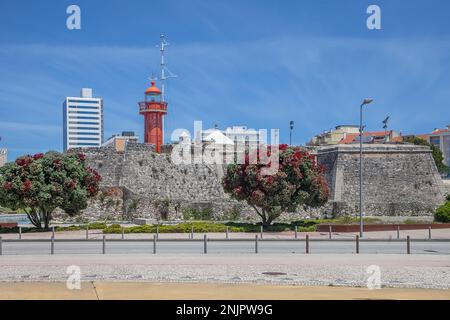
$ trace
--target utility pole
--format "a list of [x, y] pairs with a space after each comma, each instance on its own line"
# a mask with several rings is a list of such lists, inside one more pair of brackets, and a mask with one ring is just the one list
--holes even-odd
[[359, 203], [360, 227], [360, 237], [363, 238], [363, 171], [362, 173], [363, 167], [363, 152], [362, 148], [363, 132], [363, 107], [368, 104], [369, 104], [374, 100], [372, 99], [364, 99], [361, 105], [360, 106], [360, 133], [359, 138], [360, 146], [360, 150], [359, 173]]
[[290, 138], [289, 142], [290, 141], [289, 145], [292, 145], [292, 132], [294, 128], [294, 121], [291, 120], [290, 123]]

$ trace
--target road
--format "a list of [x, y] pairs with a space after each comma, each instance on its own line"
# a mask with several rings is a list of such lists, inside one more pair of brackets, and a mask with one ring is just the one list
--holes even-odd
[[[2, 241], [2, 252], [4, 256], [11, 255], [26, 255], [49, 254], [51, 249], [51, 242], [47, 240], [42, 242], [16, 241]], [[56, 241], [54, 245], [54, 254], [102, 254], [103, 246], [102, 241]], [[207, 241], [207, 254], [244, 254], [255, 253], [255, 241]], [[153, 241], [129, 241], [106, 241], [105, 250], [107, 254], [153, 254]], [[157, 241], [157, 254], [193, 254], [204, 253], [204, 241]], [[287, 254], [292, 253], [305, 254], [305, 241], [263, 241], [259, 240], [258, 245], [258, 254], [273, 254], [277, 253]], [[366, 242], [360, 241], [360, 254], [402, 254], [406, 253], [407, 246], [405, 241], [382, 241]], [[310, 254], [344, 254], [355, 253], [356, 246], [354, 241], [310, 241]], [[411, 254], [427, 254], [450, 255], [450, 242], [428, 241], [417, 241], [411, 240]]]

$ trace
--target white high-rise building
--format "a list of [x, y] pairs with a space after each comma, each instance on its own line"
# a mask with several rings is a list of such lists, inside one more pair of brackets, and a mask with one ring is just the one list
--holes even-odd
[[0, 148], [0, 167], [1, 167], [5, 164], [7, 163], [7, 149], [5, 148]]
[[67, 97], [63, 104], [64, 151], [71, 148], [86, 147], [100, 147], [103, 141], [103, 102], [102, 98], [94, 98], [92, 92], [92, 88], [81, 88], [81, 97]]

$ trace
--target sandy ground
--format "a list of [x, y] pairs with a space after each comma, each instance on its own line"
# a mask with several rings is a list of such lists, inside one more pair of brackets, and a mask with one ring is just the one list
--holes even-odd
[[119, 299], [136, 299], [143, 300], [159, 299], [163, 300], [167, 299], [180, 300], [190, 299], [195, 300], [206, 300], [225, 299], [242, 300], [246, 299], [253, 300], [303, 300], [307, 299], [318, 300], [337, 299], [342, 300], [359, 299], [383, 299], [410, 300], [419, 299], [442, 300], [450, 300], [450, 291], [423, 289], [375, 289], [371, 290], [364, 288], [317, 287], [275, 285], [227, 284], [201, 284], [197, 283], [187, 284], [169, 283], [171, 284], [150, 283], [115, 282], [82, 282], [80, 290], [68, 290], [66, 284], [61, 282], [51, 283], [0, 283], [0, 299], [17, 299], [24, 300], [41, 299], [45, 300], [58, 299], [110, 300]]

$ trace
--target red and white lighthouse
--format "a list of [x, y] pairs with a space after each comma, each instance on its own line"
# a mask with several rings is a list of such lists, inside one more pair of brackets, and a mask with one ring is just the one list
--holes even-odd
[[168, 70], [165, 64], [164, 56], [165, 52], [165, 47], [169, 45], [166, 41], [164, 35], [161, 35], [160, 51], [161, 53], [161, 60], [160, 64], [161, 72], [160, 80], [161, 90], [156, 87], [153, 78], [151, 80], [151, 85], [145, 92], [145, 99], [143, 102], [139, 102], [139, 113], [144, 116], [145, 121], [144, 138], [145, 143], [150, 143], [155, 145], [155, 151], [160, 154], [161, 150], [161, 146], [164, 140], [164, 123], [163, 118], [167, 112], [167, 102], [165, 102], [165, 82], [167, 79], [177, 77]]
[[162, 94], [161, 90], [156, 87], [153, 80], [150, 87], [145, 90], [145, 98], [143, 102], [139, 102], [139, 110], [140, 114], [144, 116], [145, 125], [144, 130], [144, 142], [146, 143], [155, 144], [155, 151], [160, 154], [161, 150], [161, 146], [163, 143], [163, 118], [167, 111], [167, 102], [164, 102], [162, 98]]

